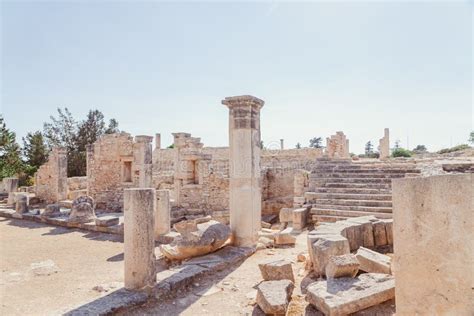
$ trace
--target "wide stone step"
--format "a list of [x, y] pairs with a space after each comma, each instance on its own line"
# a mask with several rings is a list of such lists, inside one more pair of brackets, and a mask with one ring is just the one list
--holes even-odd
[[342, 199], [317, 199], [315, 204], [322, 205], [335, 205], [356, 206], [360, 206], [381, 207], [392, 207], [392, 201], [368, 200], [364, 200]]
[[356, 183], [350, 182], [352, 183], [342, 182], [327, 182], [322, 185], [310, 184], [310, 188], [312, 185], [315, 189], [319, 187], [332, 188], [355, 188], [374, 189], [384, 189], [391, 190], [391, 183]]
[[333, 172], [331, 173], [314, 173], [310, 174], [310, 179], [314, 179], [317, 180], [323, 178], [346, 178], [350, 179], [355, 178], [376, 179], [381, 178], [390, 179], [397, 178], [401, 178], [405, 177], [405, 173], [355, 173], [337, 172]]
[[392, 195], [390, 194], [357, 194], [337, 193], [315, 193], [312, 197], [318, 201], [321, 199], [332, 199], [355, 200], [372, 200], [387, 201], [391, 201], [392, 199]]
[[317, 167], [312, 169], [312, 173], [330, 173], [334, 172], [355, 173], [380, 173], [395, 174], [416, 173], [420, 173], [421, 171], [417, 169], [401, 169], [395, 168], [391, 169], [377, 168], [363, 168], [359, 166], [355, 167], [350, 167], [352, 168], [344, 167], [336, 167], [332, 168], [322, 167]]
[[315, 188], [314, 192], [317, 193], [333, 193], [352, 194], [390, 194], [391, 190], [390, 189], [368, 188], [336, 188], [318, 187], [320, 188]]
[[333, 222], [345, 220], [348, 218], [343, 216], [324, 215], [312, 215], [311, 218], [313, 223], [322, 222]]
[[315, 209], [339, 210], [343, 210], [360, 211], [366, 212], [387, 213], [392, 213], [392, 208], [390, 207], [380, 207], [364, 206], [350, 205], [352, 206], [346, 205], [338, 205], [318, 204], [314, 204], [312, 210]]
[[310, 177], [310, 182], [319, 183], [319, 184], [334, 183], [340, 183], [338, 182], [347, 183], [380, 183], [391, 184], [392, 179], [388, 178], [324, 178], [320, 177], [322, 178], [312, 179]]
[[339, 210], [317, 209], [311, 209], [313, 216], [317, 216], [321, 215], [328, 216], [326, 215], [341, 217], [355, 217], [372, 215], [382, 219], [391, 219], [393, 214], [389, 213], [368, 212], [360, 211]]

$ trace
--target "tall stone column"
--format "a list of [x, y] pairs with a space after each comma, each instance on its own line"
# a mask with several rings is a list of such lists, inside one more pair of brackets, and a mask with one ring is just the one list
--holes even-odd
[[167, 234], [170, 230], [170, 213], [171, 209], [170, 202], [170, 194], [169, 190], [156, 190], [156, 204], [154, 217], [155, 219], [154, 232], [155, 230], [155, 240], [158, 240], [160, 236]]
[[152, 288], [156, 280], [155, 259], [154, 249], [155, 245], [154, 236], [154, 213], [156, 200], [155, 189], [151, 188], [133, 188], [124, 190], [124, 257], [125, 279], [124, 277], [125, 288], [132, 290], [144, 290]]
[[262, 199], [261, 184], [260, 161], [261, 142], [260, 127], [260, 111], [264, 104], [264, 101], [252, 96], [237, 96], [226, 98], [221, 102], [229, 108], [229, 134], [230, 156], [230, 225], [233, 235], [233, 243], [238, 246], [254, 246], [258, 238], [258, 232], [261, 227], [261, 207]]
[[390, 129], [386, 128], [384, 130], [384, 137], [379, 140], [379, 147], [380, 159], [386, 159], [390, 156], [389, 139], [389, 130]]
[[133, 157], [135, 175], [139, 174], [138, 175], [137, 183], [137, 187], [142, 188], [148, 188], [152, 187], [152, 144], [153, 136], [147, 136], [141, 135], [139, 136], [135, 136], [135, 141], [133, 145]]
[[68, 184], [67, 186], [67, 171], [68, 167], [67, 160], [67, 150], [63, 148], [59, 148], [61, 149], [58, 149], [57, 164], [57, 177], [58, 175], [57, 184], [57, 201], [60, 201], [68, 199], [67, 198]]
[[156, 133], [155, 136], [155, 149], [161, 149], [161, 135], [160, 133]]

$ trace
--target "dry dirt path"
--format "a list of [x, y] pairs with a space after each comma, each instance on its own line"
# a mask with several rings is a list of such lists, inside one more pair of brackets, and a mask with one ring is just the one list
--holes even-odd
[[118, 236], [99, 233], [95, 233], [50, 226], [28, 221], [0, 218], [0, 315], [54, 315], [94, 300], [109, 293], [96, 291], [92, 288], [101, 285], [106, 288], [119, 288], [123, 286], [123, 251], [123, 245]]

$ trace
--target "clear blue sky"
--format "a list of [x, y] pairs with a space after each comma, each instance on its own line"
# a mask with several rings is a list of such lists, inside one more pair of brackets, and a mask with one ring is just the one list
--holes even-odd
[[266, 101], [262, 114], [262, 137], [266, 145], [284, 138], [288, 148], [300, 141], [305, 147], [312, 136], [326, 137], [341, 129], [350, 139], [352, 152], [360, 153], [368, 139], [377, 144], [385, 126], [391, 129], [391, 146], [397, 138], [405, 147], [408, 136], [410, 148], [422, 143], [432, 150], [466, 142], [474, 121], [472, 101], [473, 27], [473, 4], [468, 1], [411, 3], [407, 2], [334, 2], [286, 3], [270, 2], [248, 3], [191, 3], [86, 1], [45, 2], [3, 1], [1, 5], [1, 109], [9, 127], [21, 137], [29, 131], [39, 130], [56, 108], [67, 106], [77, 118], [82, 118], [90, 108], [99, 108], [107, 118], [117, 118], [121, 128], [135, 135], [161, 132], [165, 146], [172, 142], [171, 133], [183, 131], [201, 137], [207, 146], [227, 146], [227, 109], [219, 102], [226, 96], [252, 94]]

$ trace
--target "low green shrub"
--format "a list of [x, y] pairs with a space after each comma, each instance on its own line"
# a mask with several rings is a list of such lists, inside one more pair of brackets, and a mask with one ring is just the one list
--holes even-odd
[[408, 150], [403, 148], [397, 148], [392, 151], [392, 157], [396, 158], [397, 157], [411, 157], [412, 155], [411, 151]]

